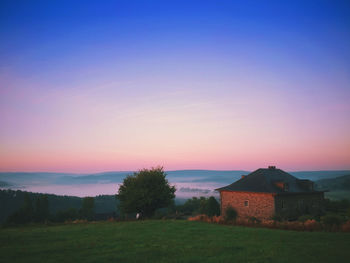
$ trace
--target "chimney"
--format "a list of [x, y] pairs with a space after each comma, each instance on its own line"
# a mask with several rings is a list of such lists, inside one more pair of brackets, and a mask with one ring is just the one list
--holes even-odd
[[276, 168], [276, 166], [268, 166], [268, 169], [273, 170], [277, 169]]

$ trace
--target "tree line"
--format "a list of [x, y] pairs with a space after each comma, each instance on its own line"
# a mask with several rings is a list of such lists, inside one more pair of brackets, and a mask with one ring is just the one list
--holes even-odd
[[[197, 214], [204, 214], [211, 216], [220, 214], [220, 207], [218, 201], [213, 197], [206, 198], [202, 197], [198, 198], [194, 197], [188, 200], [182, 205], [175, 205], [175, 187], [170, 185], [162, 166], [150, 169], [144, 169], [126, 177], [121, 185], [115, 198], [115, 202], [112, 203], [109, 196], [99, 196], [95, 198], [98, 200], [99, 205], [108, 202], [110, 206], [114, 204], [114, 211], [117, 211], [120, 220], [127, 219], [135, 219], [135, 215], [138, 214], [140, 218], [161, 218], [166, 217], [175, 218], [179, 218]], [[22, 224], [34, 222], [39, 223], [50, 221], [53, 222], [62, 222], [70, 220], [82, 219], [89, 220], [108, 219], [99, 217], [95, 212], [95, 199], [91, 197], [72, 199], [74, 201], [81, 201], [79, 208], [75, 202], [73, 207], [58, 210], [50, 213], [50, 207], [48, 195], [20, 192], [17, 194], [24, 194], [23, 202], [19, 209], [12, 213], [5, 221], [9, 224]], [[116, 213], [113, 214], [109, 213], [107, 217], [115, 217]], [[9, 193], [16, 196], [17, 192], [13, 192]]]
[[86, 220], [93, 220], [95, 215], [94, 206], [94, 197], [86, 197], [82, 199], [82, 205], [80, 209], [73, 208], [69, 208], [64, 210], [60, 210], [56, 213], [52, 214], [49, 209], [49, 203], [47, 195], [39, 195], [33, 198], [27, 193], [25, 193], [23, 203], [19, 210], [16, 211], [9, 216], [6, 221], [6, 224], [10, 225], [17, 224], [38, 223], [51, 222], [63, 222], [69, 220], [83, 219]]

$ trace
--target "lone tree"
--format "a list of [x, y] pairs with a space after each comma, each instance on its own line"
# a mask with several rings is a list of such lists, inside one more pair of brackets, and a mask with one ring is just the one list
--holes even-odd
[[131, 213], [141, 213], [144, 217], [149, 217], [153, 215], [156, 209], [166, 207], [172, 204], [176, 190], [174, 186], [170, 186], [162, 167], [158, 167], [147, 170], [149, 169], [144, 169], [132, 175], [127, 176], [124, 180], [118, 191], [117, 198], [119, 201], [119, 207], [121, 211], [126, 214]]

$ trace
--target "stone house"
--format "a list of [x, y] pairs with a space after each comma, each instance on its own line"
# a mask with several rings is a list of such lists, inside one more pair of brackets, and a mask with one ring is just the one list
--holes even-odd
[[314, 185], [312, 181], [299, 179], [273, 166], [269, 166], [268, 169], [261, 168], [249, 174], [244, 176], [239, 180], [229, 185], [215, 190], [220, 191], [221, 205], [221, 214], [224, 215], [227, 208], [232, 207], [237, 211], [238, 217], [245, 218], [270, 219], [276, 215], [279, 215], [285, 218], [294, 219], [303, 214], [317, 214], [321, 213], [323, 209], [324, 191], [318, 191], [314, 190]]

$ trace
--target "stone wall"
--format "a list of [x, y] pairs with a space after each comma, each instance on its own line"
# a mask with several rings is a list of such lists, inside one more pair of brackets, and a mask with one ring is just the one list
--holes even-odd
[[220, 191], [221, 201], [221, 214], [224, 215], [226, 209], [230, 206], [234, 208], [237, 212], [239, 217], [243, 218], [247, 218], [254, 217], [261, 219], [271, 219], [275, 212], [275, 202], [273, 194], [263, 193], [242, 192], [224, 191]]

